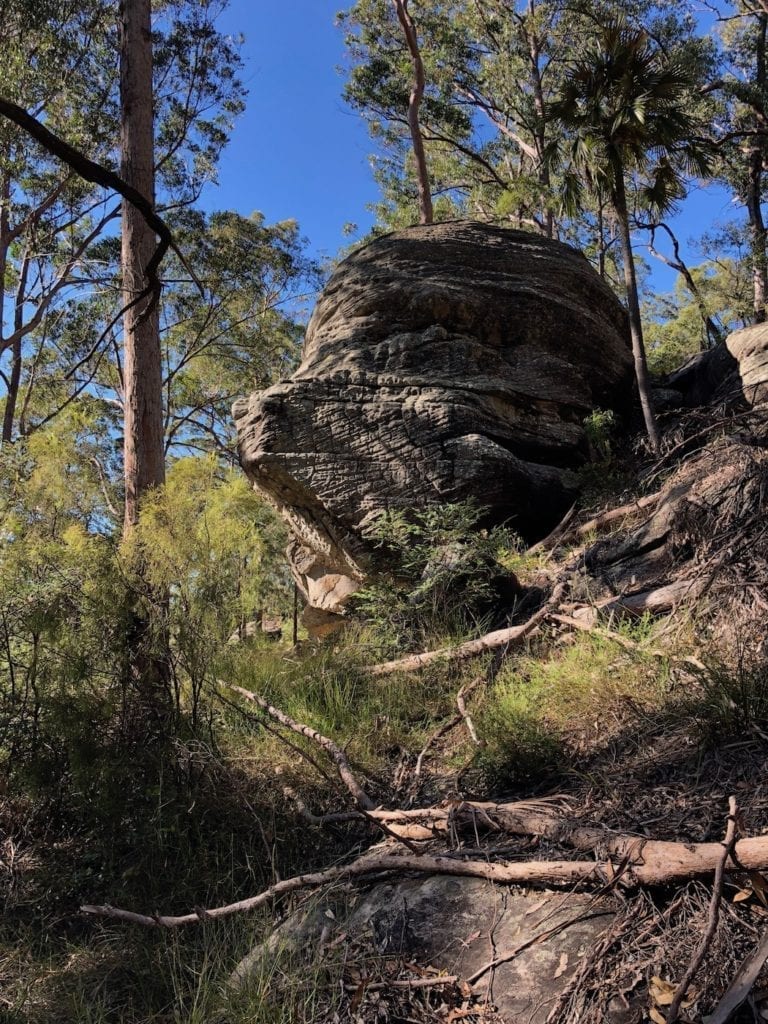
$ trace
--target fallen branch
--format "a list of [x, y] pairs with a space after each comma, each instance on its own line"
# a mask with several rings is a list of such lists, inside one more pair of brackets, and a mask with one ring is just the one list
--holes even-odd
[[[592, 880], [607, 884], [616, 880], [615, 860], [622, 861], [621, 883], [627, 886], [681, 883], [719, 871], [767, 870], [768, 866], [768, 835], [740, 840], [723, 857], [723, 844], [659, 841], [613, 833], [601, 828], [585, 827], [565, 821], [543, 808], [522, 805], [469, 805], [470, 810], [484, 812], [501, 831], [535, 834], [570, 844], [578, 849], [588, 849], [599, 858], [581, 861], [492, 862], [486, 860], [460, 860], [446, 856], [398, 854], [377, 851], [363, 856], [349, 864], [280, 881], [259, 894], [234, 903], [210, 909], [195, 908], [191, 913], [179, 916], [145, 915], [107, 905], [80, 907], [85, 914], [130, 922], [149, 927], [173, 928], [255, 909], [280, 896], [303, 888], [315, 888], [334, 882], [372, 875], [411, 872], [482, 878], [497, 884], [537, 886], [567, 886]], [[384, 812], [404, 818], [411, 817], [414, 812]], [[536, 820], [542, 826], [540, 830], [531, 831]]]
[[[571, 540], [582, 539], [592, 533], [600, 533], [618, 521], [623, 520], [636, 513], [657, 504], [664, 491], [660, 490], [652, 494], [642, 497], [624, 505], [607, 511], [568, 531], [561, 536], [557, 530], [553, 539], [562, 543], [566, 543]], [[550, 539], [546, 538], [542, 545]]]
[[667, 1024], [674, 1024], [678, 1019], [681, 1007], [691, 983], [701, 967], [708, 951], [717, 928], [720, 906], [722, 899], [724, 875], [726, 864], [733, 855], [737, 834], [737, 808], [736, 799], [732, 796], [729, 800], [729, 812], [725, 838], [722, 847], [722, 852], [716, 867], [712, 895], [709, 908], [707, 928], [685, 973], [675, 992], [666, 1016]]
[[445, 648], [413, 655], [368, 667], [364, 670], [375, 677], [385, 676], [398, 672], [409, 672], [418, 671], [427, 666], [441, 661], [452, 662], [470, 659], [510, 643], [523, 640], [545, 619], [551, 608], [558, 604], [563, 597], [566, 587], [565, 583], [559, 583], [555, 587], [550, 597], [544, 605], [523, 624], [495, 631], [474, 640], [467, 641], [453, 648]]
[[308, 738], [323, 748], [335, 762], [339, 776], [361, 810], [372, 810], [376, 805], [360, 785], [351, 769], [345, 753], [335, 742], [309, 726], [296, 721], [277, 708], [271, 705], [262, 697], [237, 685], [219, 680], [219, 684], [224, 686], [260, 707], [264, 712], [289, 729]]
[[459, 713], [436, 729], [427, 740], [417, 758], [414, 773], [414, 778], [419, 778], [421, 774], [424, 759], [432, 746], [443, 736], [462, 722], [462, 715]]
[[365, 991], [384, 991], [391, 988], [400, 989], [413, 989], [456, 984], [462, 979], [457, 975], [446, 975], [442, 976], [412, 979], [400, 979], [382, 982], [350, 984], [344, 985], [347, 991], [358, 991], [361, 984], [365, 986]]
[[476, 970], [466, 981], [474, 987], [485, 974], [514, 959], [527, 949], [556, 935], [580, 921], [595, 917], [608, 916], [612, 913], [606, 910], [589, 913], [583, 913], [543, 931], [538, 933], [515, 947], [499, 955]]
[[479, 739], [472, 719], [466, 707], [465, 699], [483, 680], [483, 676], [474, 678], [470, 683], [461, 686], [456, 697], [456, 704], [459, 714], [463, 719], [471, 739], [476, 746], [484, 746], [483, 742]]
[[551, 613], [548, 619], [578, 630], [590, 633], [613, 642], [630, 652], [642, 654], [688, 665], [698, 672], [706, 671], [706, 667], [700, 660], [692, 656], [679, 656], [657, 648], [649, 648], [616, 631], [594, 625], [585, 620], [572, 616], [555, 613]]
[[570, 524], [576, 513], [578, 503], [574, 503], [568, 510], [563, 518], [548, 535], [527, 549], [526, 554], [532, 554], [544, 550], [548, 550], [552, 548]]

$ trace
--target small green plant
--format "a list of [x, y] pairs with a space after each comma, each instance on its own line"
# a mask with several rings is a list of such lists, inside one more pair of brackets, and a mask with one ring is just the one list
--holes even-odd
[[754, 734], [762, 735], [768, 725], [768, 664], [748, 665], [740, 660], [735, 668], [720, 664], [710, 664], [701, 680], [701, 697], [695, 710], [696, 717], [704, 741], [708, 743], [720, 742], [739, 736]]
[[499, 552], [519, 544], [513, 532], [505, 528], [482, 529], [479, 525], [485, 510], [470, 500], [407, 512], [394, 510], [383, 513], [371, 524], [367, 532], [379, 550], [382, 570], [370, 585], [356, 594], [354, 607], [358, 614], [377, 630], [385, 645], [401, 650], [424, 644], [429, 637], [460, 636], [479, 625], [492, 609], [500, 585], [514, 581], [498, 561]]
[[595, 457], [601, 460], [608, 460], [612, 454], [612, 443], [617, 424], [615, 415], [612, 410], [595, 409], [591, 414], [584, 419], [583, 424], [588, 442]]

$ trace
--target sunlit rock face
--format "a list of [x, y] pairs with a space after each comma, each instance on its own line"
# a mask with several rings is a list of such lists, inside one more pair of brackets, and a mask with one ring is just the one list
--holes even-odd
[[487, 523], [507, 522], [530, 541], [546, 534], [574, 498], [574, 472], [589, 456], [583, 422], [593, 408], [626, 410], [631, 389], [632, 362], [623, 307], [582, 255], [566, 245], [531, 234], [470, 222], [451, 222], [393, 232], [359, 249], [339, 265], [320, 298], [309, 325], [301, 364], [291, 378], [234, 405], [242, 466], [254, 484], [277, 504], [292, 530], [291, 558], [295, 576], [316, 620], [340, 612], [371, 566], [371, 550], [364, 529], [379, 511], [475, 498], [487, 511]]

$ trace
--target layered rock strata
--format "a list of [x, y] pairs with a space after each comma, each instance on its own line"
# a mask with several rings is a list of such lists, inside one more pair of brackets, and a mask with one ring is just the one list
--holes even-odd
[[632, 365], [623, 307], [582, 255], [566, 245], [531, 234], [470, 222], [452, 222], [397, 231], [360, 248], [338, 266], [321, 296], [308, 327], [301, 364], [291, 378], [234, 405], [241, 462], [254, 485], [276, 503], [293, 532], [290, 554], [294, 574], [316, 621], [339, 612], [370, 569], [372, 549], [365, 529], [382, 510], [474, 499], [487, 509], [487, 523], [507, 522], [530, 541], [545, 534], [574, 498], [573, 471], [589, 457], [583, 422], [594, 408], [625, 411], [631, 391]]

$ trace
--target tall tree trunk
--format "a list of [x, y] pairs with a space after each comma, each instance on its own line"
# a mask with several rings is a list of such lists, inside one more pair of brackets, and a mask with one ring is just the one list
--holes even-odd
[[660, 437], [650, 396], [650, 389], [646, 355], [644, 345], [636, 273], [633, 254], [623, 168], [619, 159], [613, 158], [613, 169], [615, 181], [613, 197], [620, 233], [631, 337], [636, 377], [639, 395], [645, 426], [653, 451], [658, 452], [660, 448]]
[[547, 238], [553, 238], [555, 231], [555, 217], [550, 205], [551, 178], [546, 153], [546, 106], [540, 65], [541, 45], [536, 29], [535, 19], [536, 15], [535, 0], [528, 0], [528, 17], [525, 31], [531, 65], [531, 80], [536, 118], [536, 127], [534, 133], [534, 139], [537, 156], [537, 173], [542, 189], [540, 198], [544, 223], [544, 232]]
[[[753, 274], [753, 306], [755, 323], [763, 323], [766, 319], [766, 299], [768, 295], [768, 262], [766, 256], [766, 228], [762, 211], [763, 165], [763, 150], [759, 137], [756, 136], [749, 148], [747, 156], [748, 166], [747, 208], [750, 226]], [[762, 13], [757, 15], [758, 25], [758, 35], [756, 51], [755, 85], [763, 95], [766, 87], [766, 36], [768, 25], [768, 14]]]
[[421, 224], [431, 224], [433, 220], [433, 211], [430, 182], [419, 118], [419, 111], [425, 88], [425, 73], [415, 28], [407, 8], [408, 0], [394, 0], [397, 16], [404, 32], [414, 71], [414, 79], [409, 99], [408, 114], [408, 121], [417, 171], [417, 179], [419, 202], [419, 219]]
[[[129, 535], [138, 522], [142, 500], [150, 490], [165, 483], [162, 369], [157, 296], [146, 296], [124, 313], [124, 455], [125, 501], [124, 536]], [[164, 743], [173, 711], [167, 655], [167, 588], [146, 578], [146, 567], [139, 551], [134, 568], [142, 584], [143, 598], [137, 596], [128, 633], [129, 675], [127, 683], [131, 697], [125, 726], [128, 740], [148, 748]], [[120, 0], [121, 175], [124, 180], [154, 207], [154, 157], [151, 0]], [[156, 233], [132, 202], [122, 203], [122, 254], [123, 296], [126, 307], [148, 288], [146, 269], [157, 249]]]
[[[0, 353], [4, 352], [5, 326], [5, 286], [10, 240], [10, 190], [11, 186], [10, 175], [7, 171], [0, 182]], [[7, 416], [7, 407], [10, 400], [11, 378], [7, 380], [8, 397], [6, 399], [6, 409], [4, 420]], [[16, 354], [14, 350], [12, 357], [11, 377], [12, 378]], [[5, 423], [3, 424], [2, 442], [6, 441]]]
[[[125, 411], [124, 434], [125, 513], [124, 529], [127, 534], [138, 520], [140, 501], [146, 492], [165, 481], [162, 400], [162, 373], [158, 310], [149, 297], [127, 310], [124, 316], [124, 349]], [[154, 206], [154, 150], [151, 15], [151, 0], [121, 0], [120, 10], [121, 176]], [[130, 203], [124, 201], [122, 215], [122, 267], [124, 303], [131, 303], [146, 288], [145, 270], [157, 246], [156, 236], [143, 215]]]
[[22, 362], [22, 339], [20, 331], [23, 324], [24, 302], [26, 291], [30, 259], [28, 250], [23, 257], [16, 293], [14, 309], [14, 332], [16, 339], [12, 346], [12, 362], [2, 426], [2, 441], [5, 445], [13, 441], [13, 428], [15, 420], [21, 378]]

